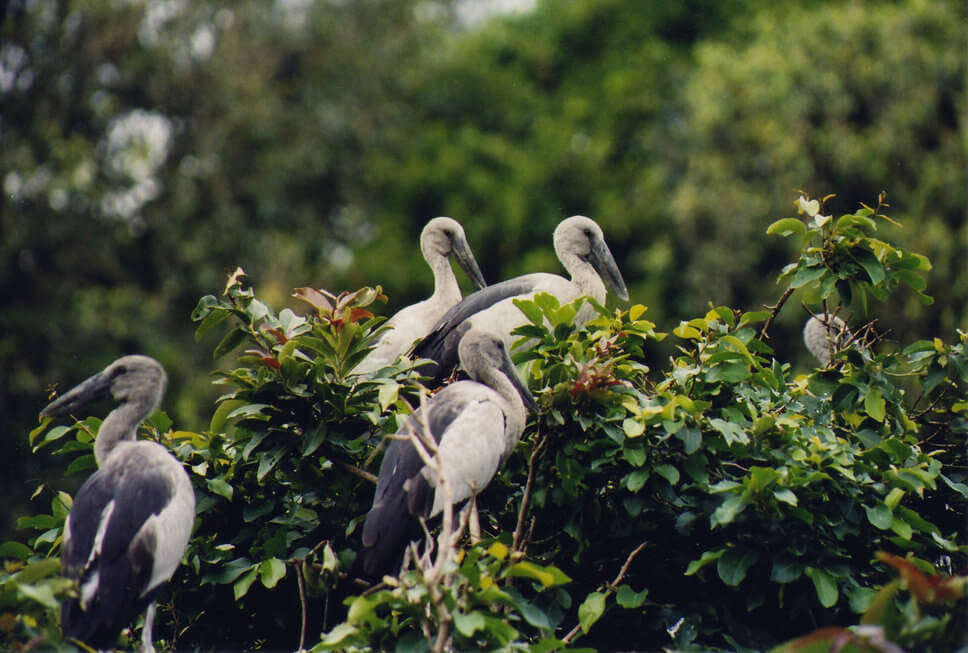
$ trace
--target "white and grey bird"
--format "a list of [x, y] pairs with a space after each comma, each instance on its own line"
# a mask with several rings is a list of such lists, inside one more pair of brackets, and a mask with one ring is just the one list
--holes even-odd
[[434, 278], [434, 292], [428, 299], [406, 307], [394, 314], [386, 323], [391, 329], [385, 332], [368, 355], [356, 368], [356, 372], [362, 374], [372, 374], [381, 368], [391, 364], [400, 356], [406, 353], [415, 340], [425, 337], [446, 311], [461, 301], [462, 294], [449, 260], [452, 256], [477, 288], [485, 288], [486, 284], [469, 245], [462, 226], [454, 219], [447, 217], [438, 217], [429, 221], [421, 232], [420, 247], [424, 258], [432, 270]]
[[[454, 504], [464, 501], [485, 488], [493, 477], [502, 461], [513, 451], [524, 428], [528, 410], [536, 410], [534, 399], [517, 374], [501, 337], [481, 330], [470, 330], [461, 339], [459, 350], [461, 364], [472, 379], [451, 384], [433, 396], [409, 418], [397, 435], [405, 436], [424, 425], [437, 444], [437, 460]], [[444, 498], [436, 478], [408, 439], [394, 439], [388, 448], [381, 464], [375, 496], [363, 528], [363, 549], [360, 555], [363, 574], [378, 579], [398, 566], [407, 543], [421, 532], [419, 518], [431, 518], [444, 509]]]
[[64, 528], [61, 558], [63, 575], [79, 582], [79, 596], [62, 604], [61, 625], [64, 635], [97, 649], [115, 648], [120, 631], [142, 610], [146, 610], [142, 641], [143, 650], [152, 650], [152, 626], [155, 610], [154, 599], [161, 586], [172, 576], [185, 551], [195, 517], [195, 497], [189, 477], [180, 463], [159, 443], [135, 440], [138, 425], [159, 406], [167, 380], [163, 367], [151, 357], [133, 355], [121, 357], [47, 406], [41, 414], [47, 418], [69, 414], [96, 400], [112, 397], [120, 403], [104, 420], [94, 443], [94, 455], [99, 468], [78, 490]]
[[804, 344], [825, 368], [832, 362], [834, 354], [838, 351], [851, 339], [852, 335], [845, 322], [837, 316], [829, 314], [821, 314], [816, 316], [812, 316], [806, 321], [803, 331]]
[[[607, 288], [624, 301], [628, 299], [628, 293], [620, 271], [605, 241], [602, 230], [594, 220], [584, 216], [573, 216], [563, 220], [555, 229], [553, 239], [555, 252], [571, 279], [548, 273], [533, 273], [509, 279], [471, 294], [444, 314], [427, 336], [414, 350], [413, 357], [431, 359], [437, 363], [431, 386], [437, 385], [452, 372], [457, 363], [457, 349], [462, 334], [471, 328], [481, 328], [500, 335], [509, 349], [513, 340], [510, 331], [528, 321], [513, 303], [513, 299], [528, 299], [540, 292], [552, 294], [562, 303], [568, 303], [582, 296], [588, 296], [604, 304]], [[593, 311], [586, 305], [579, 312], [575, 321], [582, 324], [593, 316]]]

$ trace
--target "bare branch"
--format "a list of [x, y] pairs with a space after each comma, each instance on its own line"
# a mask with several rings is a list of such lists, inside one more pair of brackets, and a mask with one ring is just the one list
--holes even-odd
[[771, 309], [771, 313], [758, 336], [758, 340], [763, 341], [768, 338], [768, 331], [774, 320], [782, 307], [795, 290], [791, 287], [786, 290], [777, 303], [771, 307], [769, 306], [765, 307]]
[[527, 538], [522, 542], [525, 521], [532, 495], [537, 461], [543, 452], [548, 440], [548, 436], [544, 435], [537, 443], [532, 451], [529, 461], [528, 475], [523, 498], [519, 511], [517, 522], [513, 537], [511, 551], [523, 551], [528, 540]]
[[300, 604], [300, 629], [299, 642], [297, 650], [301, 652], [305, 650], [305, 640], [307, 617], [307, 608], [305, 588], [305, 583], [302, 571], [302, 566], [298, 561], [294, 563], [296, 573]]
[[[606, 595], [616, 591], [617, 585], [622, 581], [635, 557], [647, 546], [648, 542], [643, 541], [628, 555], [619, 572], [610, 584], [604, 588]], [[574, 626], [562, 639], [562, 643], [569, 644], [574, 637], [578, 634], [581, 629], [580, 623]]]

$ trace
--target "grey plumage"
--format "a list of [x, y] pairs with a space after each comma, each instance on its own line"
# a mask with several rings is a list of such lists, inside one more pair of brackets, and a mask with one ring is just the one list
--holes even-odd
[[385, 332], [368, 355], [356, 368], [357, 373], [370, 374], [391, 363], [406, 352], [415, 341], [424, 337], [445, 312], [461, 300], [461, 293], [449, 259], [454, 258], [477, 288], [485, 288], [486, 284], [466, 238], [463, 228], [458, 222], [448, 217], [438, 217], [429, 221], [422, 231], [420, 241], [421, 253], [434, 274], [434, 292], [428, 299], [406, 307], [394, 314], [387, 322], [391, 329]]
[[[448, 376], [457, 364], [457, 350], [462, 334], [470, 328], [481, 328], [499, 335], [509, 349], [513, 339], [510, 333], [514, 328], [526, 323], [526, 318], [513, 303], [514, 298], [528, 299], [540, 292], [551, 293], [562, 303], [570, 302], [581, 296], [590, 296], [599, 303], [604, 303], [608, 288], [623, 300], [628, 300], [628, 293], [620, 271], [605, 241], [601, 228], [590, 218], [583, 216], [573, 216], [560, 222], [554, 233], [554, 247], [559, 260], [570, 275], [570, 279], [547, 273], [536, 273], [520, 276], [491, 286], [471, 294], [445, 313], [430, 333], [414, 350], [414, 357], [431, 359], [437, 364], [431, 386], [437, 385]], [[593, 316], [593, 311], [585, 305], [576, 317], [576, 322], [583, 323]]]
[[851, 339], [851, 334], [844, 321], [835, 315], [827, 314], [821, 314], [817, 316], [812, 316], [806, 321], [803, 331], [803, 337], [805, 345], [824, 367], [828, 366], [833, 359], [833, 355]]
[[150, 650], [155, 594], [176, 569], [185, 550], [194, 519], [195, 501], [191, 483], [181, 464], [159, 443], [135, 440], [137, 427], [160, 404], [167, 378], [159, 362], [143, 355], [124, 356], [48, 405], [41, 414], [48, 417], [66, 415], [94, 401], [111, 396], [120, 403], [103, 421], [93, 448], [99, 468], [79, 489], [65, 525], [61, 556], [63, 575], [79, 582], [79, 597], [62, 604], [61, 626], [66, 637], [74, 638], [98, 649], [113, 648], [120, 633], [141, 610], [147, 609], [142, 643], [144, 649]]
[[[536, 408], [533, 399], [516, 372], [501, 337], [479, 330], [471, 330], [462, 338], [459, 349], [461, 364], [473, 380], [451, 384], [435, 395], [409, 418], [397, 435], [404, 436], [419, 430], [424, 423], [437, 445], [437, 462], [450, 490], [452, 503], [458, 503], [481, 491], [490, 481], [501, 463], [513, 450], [524, 428], [528, 409]], [[439, 481], [425, 464], [409, 439], [394, 439], [384, 455], [372, 507], [363, 526], [363, 549], [360, 555], [363, 574], [377, 578], [397, 567], [406, 544], [420, 533], [419, 518], [433, 517], [443, 510], [444, 496], [438, 491]]]

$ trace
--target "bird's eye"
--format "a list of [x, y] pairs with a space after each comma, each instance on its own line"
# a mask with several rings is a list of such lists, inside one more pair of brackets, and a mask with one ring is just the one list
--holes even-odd
[[583, 231], [583, 232], [586, 237], [590, 239], [593, 235], [591, 229], [587, 228], [586, 227]]

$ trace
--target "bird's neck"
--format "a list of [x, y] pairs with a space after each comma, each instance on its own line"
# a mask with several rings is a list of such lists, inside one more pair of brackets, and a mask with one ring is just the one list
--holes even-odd
[[527, 412], [523, 402], [517, 390], [509, 380], [503, 374], [495, 373], [488, 383], [497, 393], [505, 403], [505, 447], [502, 458], [509, 456], [516, 445], [526, 423]]
[[124, 403], [116, 408], [106, 417], [102, 423], [94, 444], [94, 453], [96, 461], [99, 467], [103, 466], [118, 443], [125, 440], [135, 440], [137, 426], [145, 416], [144, 409], [134, 404]]
[[428, 257], [428, 263], [432, 270], [434, 277], [434, 291], [430, 299], [437, 302], [443, 302], [449, 306], [460, 301], [461, 297], [460, 289], [455, 275], [447, 257], [439, 255]]
[[563, 266], [571, 276], [571, 280], [579, 289], [581, 295], [588, 295], [600, 303], [604, 303], [606, 295], [606, 288], [598, 273], [591, 264], [573, 253], [559, 253], [559, 258]]

